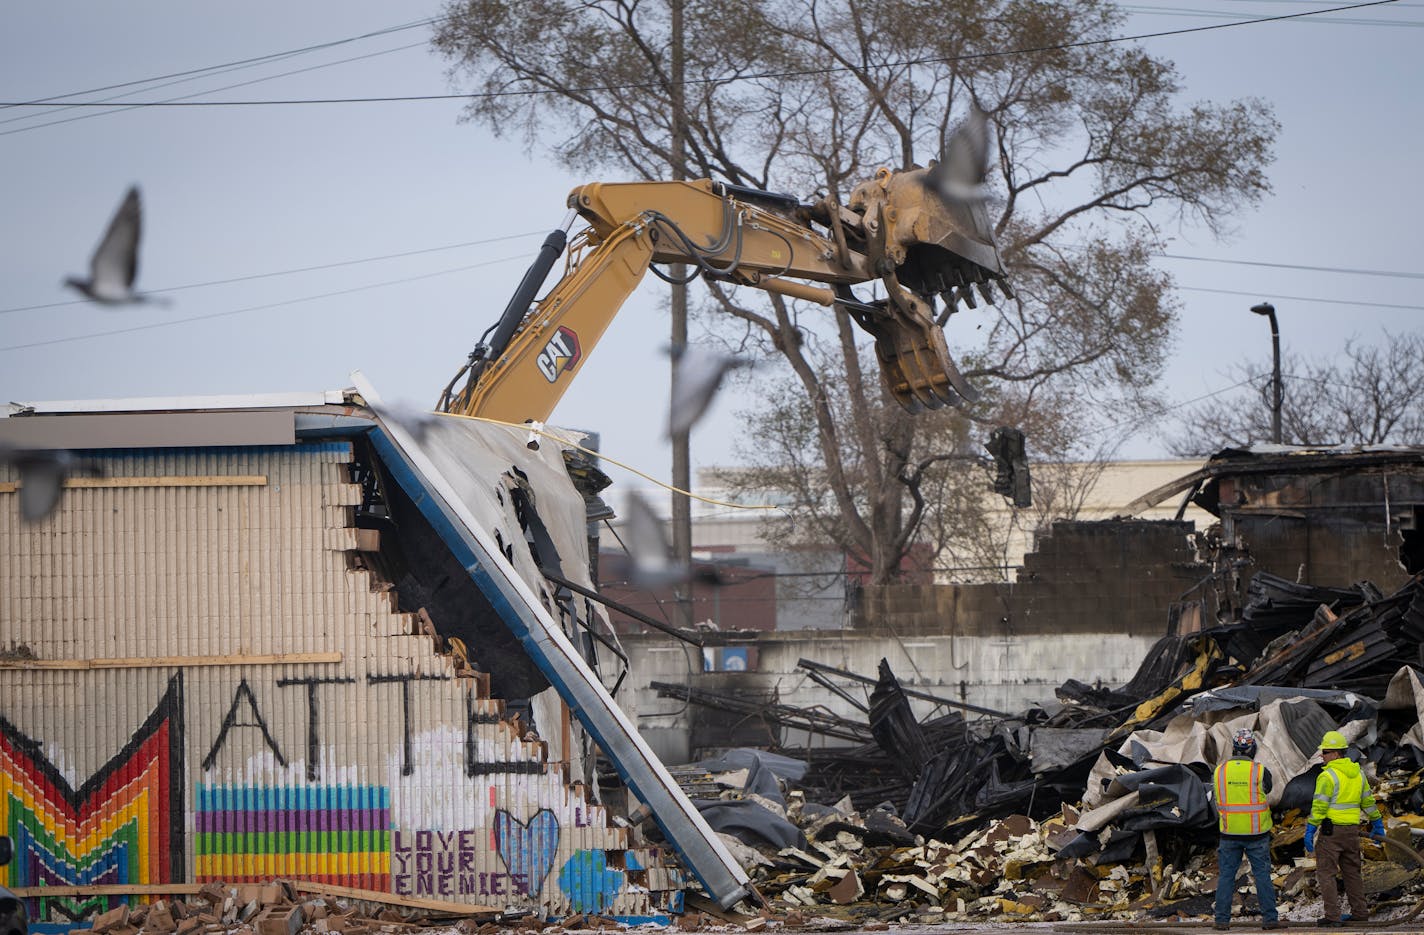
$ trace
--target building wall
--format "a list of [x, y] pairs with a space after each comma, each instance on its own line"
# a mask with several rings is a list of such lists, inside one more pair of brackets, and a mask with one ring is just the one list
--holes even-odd
[[[1203, 466], [1200, 460], [1138, 460], [1101, 463], [1042, 463], [1030, 465], [1035, 487], [1035, 506], [1025, 510], [1015, 510], [1000, 496], [990, 497], [990, 521], [993, 527], [1000, 529], [1007, 543], [1004, 562], [1008, 567], [1007, 577], [1012, 578], [1014, 569], [1025, 564], [1028, 555], [1038, 549], [1041, 538], [1052, 534], [1053, 522], [1066, 514], [1067, 501], [1076, 498], [1078, 507], [1071, 518], [1081, 521], [1107, 520], [1125, 515], [1126, 507], [1140, 496], [1191, 473]], [[1137, 520], [1175, 520], [1182, 497], [1172, 497], [1157, 505], [1133, 514]], [[1216, 522], [1216, 518], [1196, 505], [1188, 505], [1181, 518], [1202, 531]], [[988, 579], [973, 572], [943, 577], [942, 581], [970, 582]], [[1061, 493], [1046, 515], [1045, 496], [1055, 489]]]
[[1412, 577], [1400, 560], [1405, 536], [1424, 515], [1424, 462], [1417, 453], [1408, 461], [1377, 468], [1293, 471], [1286, 467], [1273, 473], [1221, 477], [1218, 490], [1226, 539], [1245, 542], [1256, 569], [1324, 586], [1347, 587], [1361, 580], [1369, 580], [1389, 594]]
[[[708, 563], [697, 558], [693, 560], [694, 576], [686, 585], [693, 623], [701, 628], [770, 630], [778, 627], [777, 582], [774, 565], [746, 561], [746, 557], [738, 555], [733, 562]], [[671, 624], [676, 621], [677, 591], [671, 584], [655, 587], [641, 587], [630, 581], [631, 564], [625, 552], [602, 551], [599, 564], [599, 592], [608, 598], [654, 619]], [[608, 606], [607, 611], [610, 623], [618, 633], [641, 632], [650, 629], [646, 624], [625, 614], [616, 607]]]
[[1015, 582], [924, 586], [895, 585], [863, 589], [852, 616], [856, 629], [894, 634], [1017, 635], [1067, 633], [1080, 634], [1109, 633], [1157, 638], [1166, 632], [1171, 607], [1209, 574], [1207, 566], [1199, 564], [1189, 540], [1195, 525], [1183, 520], [1058, 521], [1039, 542], [1038, 550], [1025, 556]]
[[[97, 452], [106, 473], [95, 488], [68, 490], [57, 513], [39, 524], [21, 525], [12, 497], [0, 494], [0, 824], [16, 841], [17, 859], [0, 872], [5, 885], [302, 879], [487, 905], [531, 908], [549, 914], [601, 912], [632, 918], [660, 916], [679, 898], [677, 877], [655, 849], [636, 849], [535, 737], [522, 737], [477, 677], [460, 677], [411, 614], [396, 613], [394, 597], [354, 557], [358, 535], [350, 526], [361, 488], [349, 482], [350, 443], [332, 442], [272, 448]], [[107, 907], [106, 900], [45, 899], [52, 919], [82, 919]], [[14, 474], [0, 474], [0, 492], [14, 493]]]
[[[990, 524], [1007, 544], [1003, 560], [1008, 576], [1036, 546], [1036, 539], [1049, 531], [1038, 526], [1074, 509], [1077, 520], [1108, 519], [1124, 515], [1126, 507], [1139, 496], [1201, 468], [1201, 460], [1137, 460], [1100, 463], [1031, 463], [1036, 492], [1035, 507], [1015, 509], [1002, 497], [985, 490], [985, 504]], [[730, 548], [737, 554], [765, 551], [769, 546], [759, 530], [768, 511], [751, 509], [735, 510], [694, 502], [693, 521], [693, 550]], [[734, 468], [709, 468], [699, 472], [699, 492], [721, 501], [732, 495], [718, 486]], [[1003, 576], [1006, 572], [978, 568], [939, 574], [941, 583], [989, 580]], [[1141, 520], [1175, 520], [1181, 498], [1172, 498], [1134, 515]], [[1188, 505], [1182, 518], [1203, 529], [1217, 521], [1211, 514], [1194, 505]], [[1054, 499], [1051, 508], [1044, 503], [1051, 495]], [[652, 503], [663, 503], [649, 492]], [[774, 503], [775, 495], [764, 498]]]
[[[732, 509], [725, 501], [736, 498], [723, 487], [730, 468], [712, 468], [699, 473], [699, 491], [714, 502], [693, 501], [692, 541], [695, 559], [722, 564], [737, 562], [776, 571], [774, 625], [777, 630], [838, 629], [863, 625], [865, 605], [855, 599], [854, 575], [847, 577], [846, 557], [837, 550], [774, 552], [762, 532], [767, 509]], [[933, 573], [935, 585], [957, 586], [1013, 580], [1050, 531], [1055, 512], [1075, 507], [1078, 520], [1102, 520], [1122, 516], [1128, 504], [1144, 493], [1196, 471], [1202, 463], [1188, 460], [1110, 462], [1105, 464], [1041, 463], [1032, 464], [1038, 499], [1034, 508], [1017, 510], [985, 488], [985, 505], [991, 527], [1005, 548], [993, 565], [954, 566], [951, 556], [940, 557]], [[712, 620], [727, 630], [730, 605], [716, 606], [712, 592], [702, 589], [696, 596], [695, 621]], [[758, 596], [741, 587], [729, 595], [753, 622], [743, 625], [760, 629], [773, 611], [754, 609]], [[1136, 515], [1141, 520], [1174, 520], [1181, 498], [1173, 498]], [[657, 616], [659, 604], [627, 589], [608, 592]], [[1203, 530], [1216, 521], [1211, 514], [1191, 504], [1182, 518]], [[665, 491], [647, 490], [648, 501], [670, 516]], [[777, 497], [772, 491], [763, 500], [775, 504]], [[984, 596], [976, 592], [969, 600], [978, 601]], [[1056, 493], [1051, 505], [1043, 499]]]
[[[1056, 523], [1037, 551], [1026, 556], [1017, 582], [961, 585], [901, 585], [862, 589], [854, 602], [851, 631], [757, 633], [747, 643], [755, 671], [703, 673], [693, 657], [697, 650], [654, 637], [624, 637], [629, 643], [637, 702], [650, 742], [667, 759], [681, 762], [699, 753], [690, 730], [698, 715], [679, 700], [657, 698], [650, 684], [656, 680], [768, 698], [799, 707], [821, 706], [862, 722], [866, 717], [849, 702], [812, 681], [796, 664], [801, 657], [874, 678], [884, 657], [905, 686], [985, 708], [1014, 714], [1031, 704], [1053, 700], [1054, 689], [1069, 678], [1118, 686], [1130, 680], [1153, 643], [1167, 633], [1172, 606], [1206, 574], [1187, 541], [1194, 524], [1185, 521], [1113, 520]], [[777, 740], [787, 746], [843, 743], [784, 732]], [[855, 697], [868, 697], [869, 687], [847, 679], [841, 682]], [[928, 715], [932, 704], [915, 700], [916, 714]]]

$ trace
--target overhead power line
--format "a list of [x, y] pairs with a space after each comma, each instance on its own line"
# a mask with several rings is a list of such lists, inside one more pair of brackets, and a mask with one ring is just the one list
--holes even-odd
[[190, 76], [252, 64], [257, 64], [330, 48], [366, 39], [430, 25], [437, 21], [433, 18], [387, 27], [358, 35], [298, 48], [230, 62], [114, 84], [19, 102], [0, 104], [0, 107], [27, 106], [37, 106], [87, 94], [100, 93], [111, 90]]
[[1386, 303], [1289, 295], [1259, 291], [1253, 292], [1202, 287], [1176, 286], [1178, 290], [1187, 291], [1231, 295], [1259, 298], [1266, 297], [1271, 299], [1374, 308], [1393, 309], [1415, 311], [1424, 311], [1424, 305]]
[[[515, 240], [545, 233], [541, 230], [440, 246], [290, 269], [252, 274], [223, 279], [146, 290], [146, 294], [161, 294], [203, 287], [236, 283], [343, 267], [367, 263], [414, 256], [461, 248]], [[45, 309], [89, 303], [87, 298], [58, 302], [0, 309], [1, 314]]]
[[[1119, 5], [1119, 9], [1135, 15], [1158, 15], [1199, 18], [1237, 18], [1247, 14], [1239, 12], [1178, 7], [1158, 7], [1139, 5]], [[1401, 20], [1391, 20], [1335, 17], [1328, 20], [1304, 20], [1315, 25], [1342, 25], [1424, 28], [1424, 22]], [[1418, 3], [1399, 3], [1399, 7], [1420, 7]]]
[[[133, 328], [66, 337], [20, 345], [0, 346], [0, 352], [126, 333], [135, 330], [147, 330], [169, 325], [260, 310], [413, 281], [510, 261], [519, 257], [510, 257], [407, 278], [387, 281], [338, 292], [327, 293], [274, 303], [254, 306], [207, 315], [161, 322]], [[538, 235], [541, 230], [474, 241], [330, 263], [147, 290], [148, 294], [159, 294], [217, 285], [222, 285], [342, 267], [517, 239]], [[1363, 307], [1424, 311], [1424, 306], [1285, 295], [1271, 293], [1272, 299]], [[0, 309], [0, 315], [12, 313], [86, 304], [87, 300], [79, 299], [61, 302], [22, 306]], [[1263, 293], [1176, 285], [1178, 290], [1251, 297], [1260, 297]]]
[[1424, 279], [1424, 273], [1416, 272], [1337, 267], [1244, 260], [1163, 253], [1159, 256], [1171, 259], [1271, 268], [1385, 277], [1416, 279]]
[[[636, 83], [592, 86], [576, 89], [529, 88], [490, 92], [362, 97], [208, 101], [158, 101], [138, 102], [128, 105], [128, 109], [148, 107], [224, 107], [388, 103], [483, 99], [531, 96], [560, 93], [587, 93], [601, 91], [628, 91], [666, 88], [663, 80]], [[981, 60], [1015, 55], [1048, 52], [1183, 35], [1290, 20], [1393, 4], [1400, 0], [1370, 0], [1368, 2], [1262, 17], [1240, 21], [1057, 44], [973, 53], [955, 56], [936, 56], [882, 63], [872, 67], [882, 68]], [[728, 82], [734, 80], [774, 80], [832, 74], [849, 70], [847, 66], [825, 67], [686, 80], [683, 84], [692, 85]], [[109, 102], [72, 102], [67, 106], [84, 107], [113, 107]], [[0, 102], [0, 106], [30, 106], [29, 102]]]
[[[422, 41], [265, 76], [216, 88], [199, 91], [155, 102], [113, 103], [107, 104], [111, 109], [103, 111], [89, 111], [77, 115], [43, 123], [33, 124], [2, 132], [0, 136], [6, 136], [159, 104], [172, 104], [219, 92], [274, 80], [285, 77], [363, 60], [423, 46], [426, 42]], [[76, 103], [57, 108], [45, 113], [57, 113], [64, 110], [86, 106]], [[1, 121], [6, 123], [19, 121], [42, 115], [26, 115]], [[115, 98], [105, 99], [111, 102], [128, 95], [120, 95]], [[176, 84], [195, 79], [184, 79], [169, 84]], [[152, 91], [168, 85], [157, 85]]]
[[84, 334], [4, 346], [0, 346], [0, 352], [20, 350], [150, 330], [181, 324], [232, 316], [244, 313], [283, 307], [316, 300], [346, 295], [383, 287], [438, 277], [525, 258], [521, 256], [503, 258], [407, 277], [368, 284], [361, 286], [286, 300], [212, 313]]
[[1127, 419], [1086, 430], [1080, 434], [1086, 437], [1099, 434], [1131, 425], [1133, 433], [1144, 423], [1156, 420], [1166, 413], [1181, 409], [1199, 402], [1230, 392], [1261, 378], [1261, 374], [1253, 374], [1242, 380], [1232, 384], [1196, 397], [1185, 400]]
[[[106, 331], [82, 334], [0, 347], [0, 352], [26, 349], [141, 331], [280, 307], [447, 275], [524, 258], [518, 256], [504, 258], [341, 290], [207, 314]], [[379, 257], [366, 260], [356, 260], [305, 268], [167, 288], [156, 292], [169, 292], [181, 289], [256, 279], [348, 265], [387, 257]], [[1271, 299], [1424, 311], [1424, 305], [1401, 305], [1273, 294]], [[1180, 290], [1257, 297], [1259, 293], [1184, 286], [1176, 286]], [[1086, 434], [1094, 434], [1122, 425], [1143, 421], [1149, 417], [1138, 417], [1092, 430]], [[32, 306], [1, 310], [1, 313], [77, 304], [83, 299], [46, 306]], [[1242, 384], [1236, 384], [1186, 403], [1170, 407], [1166, 411], [1230, 390]], [[389, 257], [404, 256], [446, 249], [451, 247], [440, 247], [403, 254], [393, 254]]]

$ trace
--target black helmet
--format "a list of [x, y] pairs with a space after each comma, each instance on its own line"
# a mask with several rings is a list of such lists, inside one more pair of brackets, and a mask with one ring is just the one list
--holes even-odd
[[1241, 728], [1234, 733], [1232, 743], [1232, 751], [1234, 756], [1254, 757], [1257, 751], [1257, 744], [1253, 732], [1247, 728]]

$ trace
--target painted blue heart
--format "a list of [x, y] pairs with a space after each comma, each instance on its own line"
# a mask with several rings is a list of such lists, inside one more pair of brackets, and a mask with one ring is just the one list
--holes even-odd
[[544, 881], [553, 866], [561, 832], [558, 821], [552, 810], [542, 809], [524, 824], [502, 809], [495, 814], [494, 826], [497, 849], [510, 875], [516, 878], [522, 877], [526, 882], [528, 895], [536, 897], [540, 894]]
[[606, 852], [602, 850], [578, 850], [562, 866], [559, 878], [559, 885], [569, 899], [574, 911], [582, 913], [601, 913], [611, 908], [625, 881], [625, 875], [622, 871], [607, 869]]

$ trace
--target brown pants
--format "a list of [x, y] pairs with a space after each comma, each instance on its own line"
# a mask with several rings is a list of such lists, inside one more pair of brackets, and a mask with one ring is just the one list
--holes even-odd
[[1317, 880], [1323, 901], [1324, 918], [1338, 922], [1342, 916], [1336, 880], [1337, 873], [1343, 874], [1345, 891], [1354, 921], [1362, 921], [1368, 918], [1368, 909], [1363, 886], [1359, 837], [1359, 825], [1340, 825], [1336, 824], [1331, 835], [1318, 834], [1315, 840], [1315, 854], [1317, 861]]

